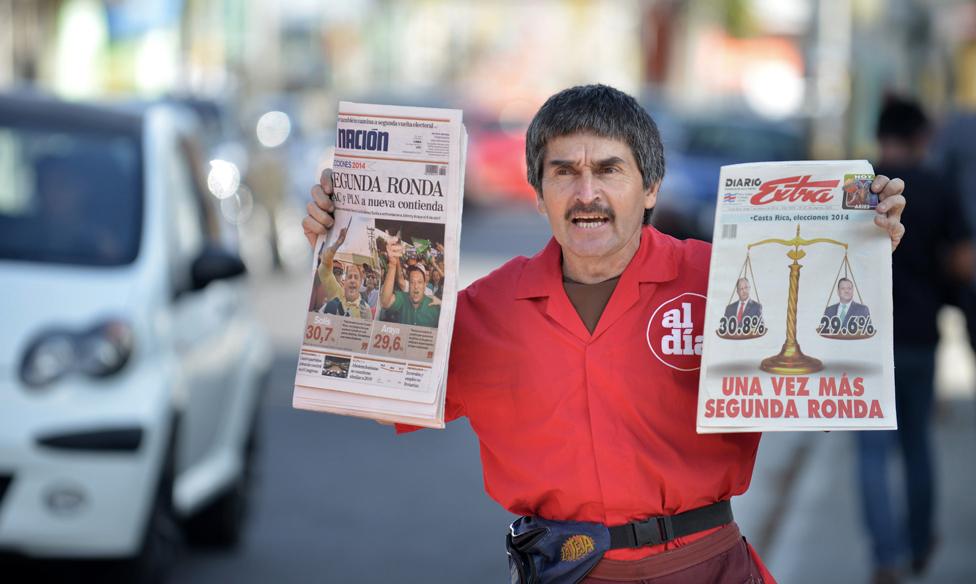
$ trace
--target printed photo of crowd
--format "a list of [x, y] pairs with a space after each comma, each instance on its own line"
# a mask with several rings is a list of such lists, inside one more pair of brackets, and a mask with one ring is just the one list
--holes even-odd
[[341, 228], [332, 230], [328, 240], [318, 245], [309, 311], [363, 319], [437, 328], [444, 285], [444, 226], [440, 224], [372, 219], [361, 216], [345, 217], [338, 211], [335, 224]]

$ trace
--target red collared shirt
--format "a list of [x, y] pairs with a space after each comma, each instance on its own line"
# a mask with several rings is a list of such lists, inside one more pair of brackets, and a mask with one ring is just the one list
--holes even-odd
[[[485, 488], [490, 496], [514, 514], [617, 525], [657, 515], [673, 515], [743, 493], [749, 485], [760, 434], [697, 434], [695, 430], [700, 354], [695, 355], [695, 339], [701, 335], [711, 246], [699, 241], [679, 241], [645, 226], [637, 253], [623, 273], [592, 336], [564, 293], [560, 246], [553, 240], [534, 258], [517, 257], [459, 294], [449, 371], [446, 418], [467, 416], [480, 441]], [[664, 549], [660, 547], [610, 551], [608, 559], [636, 559]], [[705, 533], [677, 540], [678, 547]]]

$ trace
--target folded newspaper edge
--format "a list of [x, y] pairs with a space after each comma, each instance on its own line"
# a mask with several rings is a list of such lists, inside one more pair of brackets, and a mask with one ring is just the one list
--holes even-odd
[[[734, 432], [896, 429], [897, 425], [894, 392], [891, 257], [889, 236], [874, 224], [878, 196], [869, 189], [875, 173], [867, 160], [759, 163], [723, 166], [719, 180], [707, 299], [688, 296], [673, 311], [676, 335], [663, 341], [662, 351], [671, 350], [690, 363], [700, 355], [697, 431], [701, 433]], [[690, 330], [692, 320], [683, 316], [705, 310], [703, 330]]]
[[[335, 226], [316, 243], [311, 272], [311, 288], [294, 387], [293, 407], [297, 408], [443, 429], [447, 368], [456, 304], [463, 187], [467, 137], [460, 110], [339, 102], [333, 165]], [[402, 249], [401, 261], [392, 261], [392, 245]]]

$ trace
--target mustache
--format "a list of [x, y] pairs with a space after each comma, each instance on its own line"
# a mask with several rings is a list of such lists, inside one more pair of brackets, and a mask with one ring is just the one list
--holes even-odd
[[595, 202], [588, 204], [577, 203], [565, 212], [565, 219], [569, 222], [575, 214], [601, 214], [606, 216], [609, 220], [613, 221], [615, 218], [615, 213], [611, 208], [605, 205]]

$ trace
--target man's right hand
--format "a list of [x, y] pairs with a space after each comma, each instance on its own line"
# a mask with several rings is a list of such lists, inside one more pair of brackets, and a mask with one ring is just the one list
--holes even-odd
[[332, 198], [333, 193], [332, 170], [327, 168], [321, 174], [319, 184], [314, 185], [311, 190], [312, 201], [307, 204], [307, 214], [302, 223], [303, 229], [311, 247], [314, 248], [318, 236], [326, 234], [334, 223], [333, 215], [335, 208]]

